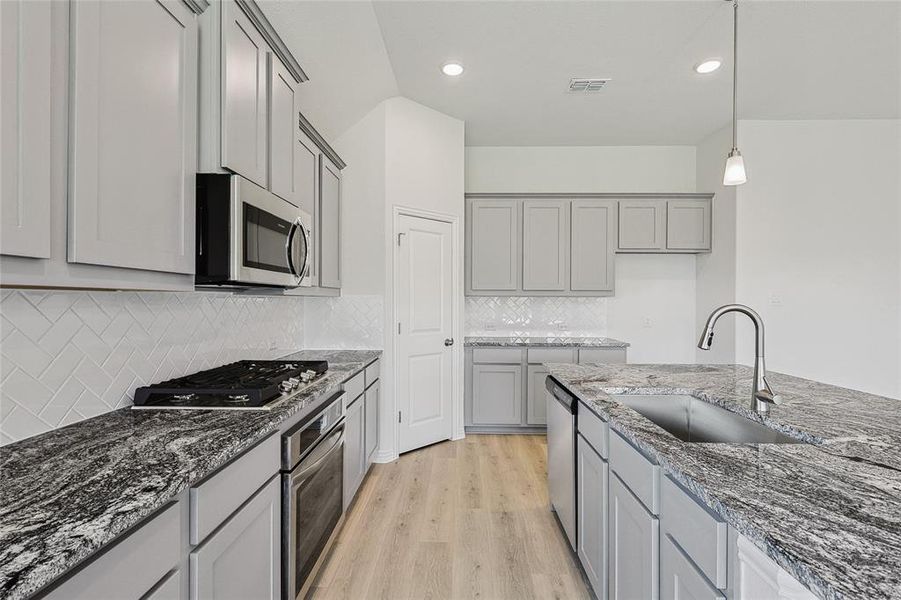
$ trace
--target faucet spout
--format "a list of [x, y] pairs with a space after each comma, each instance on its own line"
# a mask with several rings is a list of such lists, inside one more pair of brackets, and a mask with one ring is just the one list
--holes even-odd
[[720, 317], [728, 313], [734, 312], [743, 314], [752, 320], [755, 328], [755, 353], [754, 376], [751, 393], [751, 408], [762, 415], [768, 414], [770, 404], [781, 404], [781, 398], [773, 393], [766, 379], [765, 359], [764, 355], [765, 341], [763, 320], [757, 312], [747, 306], [739, 304], [728, 304], [715, 309], [709, 316], [699, 339], [698, 348], [704, 350], [709, 350], [712, 346], [715, 326]]

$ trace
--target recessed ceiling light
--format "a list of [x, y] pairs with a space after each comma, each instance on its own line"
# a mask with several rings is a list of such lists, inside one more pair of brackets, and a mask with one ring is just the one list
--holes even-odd
[[695, 71], [700, 74], [708, 74], [713, 72], [720, 68], [722, 64], [721, 60], [717, 58], [712, 58], [699, 63], [693, 67]]
[[462, 65], [458, 63], [454, 62], [450, 62], [445, 64], [442, 68], [442, 72], [446, 75], [455, 77], [460, 75], [463, 73], [464, 69]]

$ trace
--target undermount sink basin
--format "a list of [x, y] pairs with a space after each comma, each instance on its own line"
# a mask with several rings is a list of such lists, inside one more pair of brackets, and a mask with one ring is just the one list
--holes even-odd
[[786, 444], [803, 443], [802, 441], [783, 434], [740, 415], [688, 395], [640, 395], [619, 394], [611, 396], [617, 401], [630, 407], [679, 439], [688, 442], [711, 443], [747, 443]]

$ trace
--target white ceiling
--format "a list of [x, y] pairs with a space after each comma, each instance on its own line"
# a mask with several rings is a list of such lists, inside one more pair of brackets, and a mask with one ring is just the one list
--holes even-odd
[[[374, 2], [308, 1], [292, 2], [268, 0], [260, 3], [312, 79], [302, 86], [308, 113], [328, 133], [339, 134], [380, 101], [397, 93], [466, 121], [466, 145], [623, 145], [692, 144], [729, 122], [731, 70], [728, 65], [708, 77], [695, 74], [692, 65], [712, 55], [731, 60], [731, 4], [722, 0], [468, 1], [378, 0]], [[901, 114], [901, 7], [900, 1], [743, 0], [740, 9], [740, 119], [898, 118]], [[568, 94], [566, 90], [570, 77], [610, 77], [613, 81], [601, 92], [589, 95]], [[454, 59], [467, 66], [464, 75], [454, 80], [441, 74], [440, 65]]]

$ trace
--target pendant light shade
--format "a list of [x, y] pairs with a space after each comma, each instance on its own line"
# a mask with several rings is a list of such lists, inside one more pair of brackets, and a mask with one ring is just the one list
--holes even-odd
[[730, 186], [740, 185], [746, 183], [747, 177], [743, 158], [737, 146], [737, 120], [736, 116], [738, 75], [737, 68], [738, 46], [738, 0], [731, 0], [733, 4], [733, 86], [732, 109], [732, 148], [727, 157], [724, 172], [723, 185]]
[[743, 158], [739, 150], [735, 147], [728, 155], [726, 161], [723, 181], [723, 185], [730, 186], [740, 185], [746, 183], [747, 179]]

